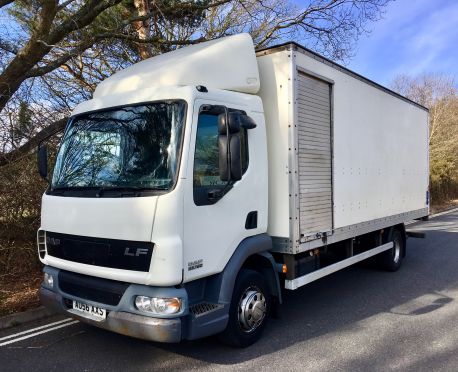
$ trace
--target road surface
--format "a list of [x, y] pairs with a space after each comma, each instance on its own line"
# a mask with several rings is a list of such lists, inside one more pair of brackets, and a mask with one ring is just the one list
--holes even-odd
[[408, 255], [400, 271], [393, 273], [378, 271], [366, 264], [346, 269], [293, 292], [286, 292], [281, 319], [271, 319], [261, 341], [251, 347], [241, 350], [223, 346], [214, 338], [172, 345], [158, 344], [134, 339], [87, 326], [60, 316], [0, 332], [0, 371], [106, 371], [198, 370], [327, 371], [385, 371], [390, 370], [413, 371], [458, 371], [458, 210], [408, 227], [427, 233], [427, 239], [408, 239]]

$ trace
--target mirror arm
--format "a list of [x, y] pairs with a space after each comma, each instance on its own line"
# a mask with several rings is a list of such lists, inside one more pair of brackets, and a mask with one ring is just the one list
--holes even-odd
[[248, 130], [253, 129], [257, 127], [257, 125], [253, 119], [249, 116], [245, 114], [241, 116], [241, 127]]

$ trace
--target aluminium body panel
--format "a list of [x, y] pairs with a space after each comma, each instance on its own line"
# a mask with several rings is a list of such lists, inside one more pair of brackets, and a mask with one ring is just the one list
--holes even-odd
[[[294, 45], [257, 52], [261, 84], [260, 94], [264, 102], [268, 140], [269, 164], [269, 222], [268, 233], [273, 236], [275, 251], [290, 253], [297, 253], [335, 242], [426, 215], [429, 211], [427, 196], [429, 172], [428, 159], [428, 110], [376, 84], [332, 63]], [[312, 141], [319, 142], [317, 149], [329, 140], [331, 150], [323, 153], [322, 165], [331, 163], [332, 181], [330, 195], [320, 200], [332, 203], [332, 232], [326, 232], [326, 236], [315, 234], [321, 239], [312, 239], [317, 230], [300, 231], [301, 203], [300, 186], [301, 180], [328, 181], [328, 169], [324, 169], [325, 179], [317, 174], [311, 175], [313, 156], [301, 154], [300, 144]], [[317, 92], [315, 97], [301, 87], [301, 79], [304, 75], [329, 84], [331, 93], [329, 117], [319, 106], [325, 103], [326, 94]], [[314, 210], [311, 204], [302, 211], [302, 216], [313, 216]], [[304, 99], [309, 102], [310, 114], [300, 115], [304, 108]], [[322, 127], [320, 120], [330, 120], [330, 133]], [[300, 122], [305, 118], [309, 127], [304, 129]], [[283, 91], [286, 85], [292, 91], [288, 94]]]
[[294, 170], [294, 149], [290, 144], [295, 140], [289, 137], [295, 133], [289, 129], [293, 122], [292, 99], [293, 91], [292, 77], [293, 67], [290, 53], [285, 51], [280, 53], [261, 55], [257, 58], [260, 77], [260, 90], [259, 94], [262, 99], [263, 103], [266, 126], [268, 157], [268, 224], [267, 233], [271, 236], [283, 237], [287, 239], [294, 234], [298, 221], [293, 220], [290, 209], [295, 207], [291, 205], [292, 199], [290, 191], [294, 188], [293, 179], [289, 176]]

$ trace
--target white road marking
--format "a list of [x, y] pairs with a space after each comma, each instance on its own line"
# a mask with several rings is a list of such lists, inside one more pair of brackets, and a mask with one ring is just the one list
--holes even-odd
[[55, 330], [75, 324], [80, 322], [77, 320], [75, 320], [70, 322], [66, 322], [63, 324], [58, 325], [54, 327], [45, 329], [41, 331], [26, 335], [22, 337], [17, 338], [1, 343], [0, 342], [0, 347], [27, 339], [33, 337], [49, 332]]
[[34, 328], [30, 329], [17, 333], [6, 336], [2, 338], [0, 338], [0, 341], [2, 341], [19, 336], [36, 331], [41, 329], [46, 328], [72, 320], [72, 318], [66, 318], [66, 319], [59, 321], [47, 324]]

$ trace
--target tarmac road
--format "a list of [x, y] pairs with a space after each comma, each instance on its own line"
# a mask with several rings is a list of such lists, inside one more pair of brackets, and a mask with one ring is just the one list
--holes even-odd
[[384, 371], [391, 370], [414, 371], [458, 371], [458, 210], [430, 220], [409, 226], [409, 230], [426, 231], [427, 239], [408, 239], [408, 256], [399, 272], [393, 273], [378, 271], [367, 264], [346, 269], [293, 292], [286, 291], [280, 319], [271, 319], [262, 339], [257, 344], [242, 350], [229, 348], [220, 344], [213, 338], [171, 345], [151, 343], [111, 333], [60, 317], [55, 317], [0, 332], [0, 371], [7, 371], [144, 371], [164, 369], [171, 370], [205, 370], [340, 371]]

